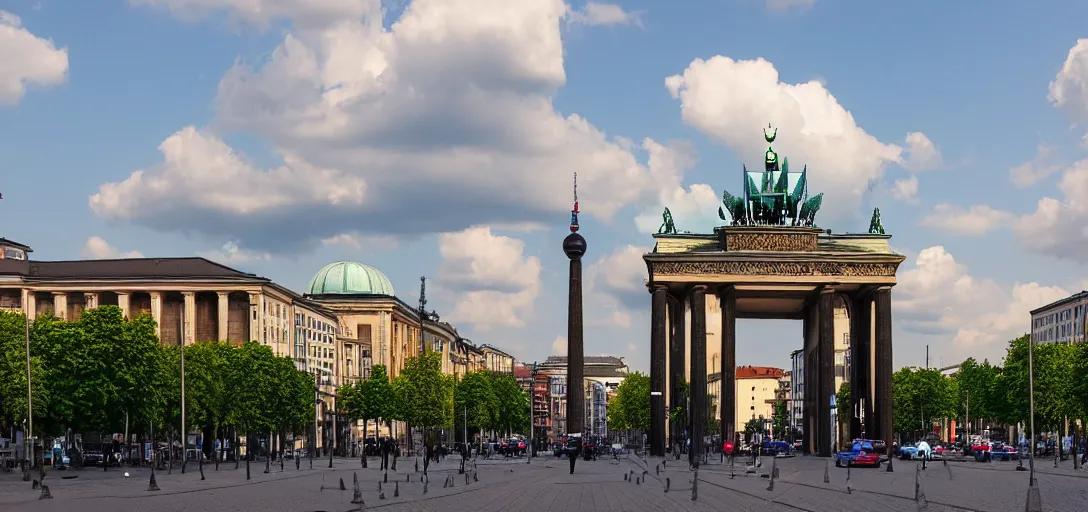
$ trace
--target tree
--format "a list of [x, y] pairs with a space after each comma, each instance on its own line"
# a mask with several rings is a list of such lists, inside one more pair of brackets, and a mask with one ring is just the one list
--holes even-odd
[[498, 409], [499, 403], [491, 384], [491, 377], [488, 372], [478, 371], [468, 373], [457, 383], [454, 393], [454, 409], [458, 424], [464, 427], [464, 423], [467, 419], [467, 429], [472, 433], [481, 433], [494, 424], [493, 415]]
[[648, 431], [650, 427], [650, 411], [651, 407], [650, 392], [650, 380], [648, 376], [640, 372], [629, 373], [617, 389], [607, 409], [608, 423], [611, 428], [618, 430], [637, 430]]
[[791, 436], [789, 429], [789, 408], [786, 400], [780, 400], [774, 403], [774, 408], [772, 420], [776, 437], [781, 440], [789, 440]]
[[375, 437], [377, 437], [377, 430], [379, 419], [383, 419], [387, 424], [397, 419], [403, 419], [397, 413], [397, 398], [392, 384], [388, 376], [386, 366], [378, 364], [373, 367], [369, 378], [360, 382], [361, 386], [360, 394], [361, 404], [361, 416], [364, 420], [364, 432], [366, 429], [367, 419], [374, 420], [376, 430]]
[[508, 374], [490, 373], [490, 380], [497, 406], [492, 429], [501, 431], [507, 434], [518, 432], [528, 432], [529, 419], [528, 415], [529, 401], [527, 393], [523, 390], [514, 377]]
[[933, 419], [951, 417], [955, 414], [957, 397], [954, 383], [935, 369], [924, 369], [905, 367], [893, 374], [894, 431], [900, 433], [913, 434], [917, 437], [922, 438], [929, 435]]
[[[0, 412], [0, 424], [9, 427], [16, 426], [21, 427], [27, 415], [26, 317], [19, 313], [3, 311], [0, 314]], [[46, 414], [49, 408], [49, 391], [45, 385], [42, 357], [32, 351], [31, 370], [32, 396], [36, 423]], [[39, 430], [43, 427], [36, 425]]]
[[669, 421], [677, 425], [686, 425], [687, 419], [687, 400], [689, 388], [688, 381], [681, 379], [677, 391], [681, 398], [679, 406], [672, 409], [669, 415]]
[[400, 395], [406, 408], [403, 413], [410, 424], [421, 427], [425, 430], [449, 424], [452, 413], [450, 403], [451, 391], [448, 380], [441, 373], [441, 355], [435, 352], [428, 352], [417, 357], [407, 359], [402, 375], [403, 379], [402, 389]]

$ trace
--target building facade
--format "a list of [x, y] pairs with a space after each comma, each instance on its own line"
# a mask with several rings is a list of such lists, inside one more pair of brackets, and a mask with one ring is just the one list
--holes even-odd
[[1068, 297], [1043, 306], [1030, 312], [1031, 318], [1031, 331], [1032, 340], [1036, 343], [1046, 343], [1057, 342], [1072, 343], [1084, 341], [1086, 333], [1085, 317], [1088, 312], [1088, 291], [1082, 291]]
[[[629, 369], [623, 358], [610, 356], [584, 356], [584, 378], [586, 394], [585, 400], [586, 408], [585, 424], [587, 431], [594, 433], [601, 429], [605, 429], [601, 435], [607, 435], [607, 402], [626, 377]], [[567, 384], [566, 380], [567, 364], [567, 356], [550, 356], [542, 363], [536, 366], [535, 374], [540, 378], [546, 378], [548, 383], [548, 408], [550, 424], [546, 434], [551, 442], [557, 442], [568, 433], [566, 429], [567, 413]]]
[[507, 374], [514, 374], [515, 359], [513, 356], [498, 348], [487, 344], [480, 346], [484, 356], [486, 369], [493, 372]]
[[790, 386], [789, 403], [790, 413], [789, 420], [790, 422], [791, 438], [794, 432], [803, 431], [804, 411], [804, 350], [796, 350], [790, 354], [791, 359]]
[[[198, 257], [45, 261], [31, 260], [32, 247], [0, 237], [0, 310], [22, 311], [32, 319], [45, 314], [77, 322], [83, 310], [105, 305], [117, 305], [128, 319], [147, 313], [156, 321], [159, 340], [165, 344], [191, 344], [201, 341], [258, 342], [269, 347], [275, 355], [291, 358], [299, 369], [313, 374], [319, 404], [315, 415], [319, 428], [318, 448], [324, 447], [326, 439], [332, 439], [334, 447], [365, 434], [356, 426], [337, 425], [336, 390], [341, 386], [369, 377], [374, 364], [385, 364], [392, 379], [402, 372], [405, 360], [425, 350], [442, 353], [442, 373], [458, 376], [476, 370], [512, 371], [513, 357], [492, 346], [478, 347], [458, 335], [456, 328], [432, 312], [421, 317], [419, 311], [398, 298], [388, 278], [376, 268], [353, 262], [335, 262], [320, 269], [302, 295], [269, 280]], [[377, 435], [392, 435], [383, 424]]]

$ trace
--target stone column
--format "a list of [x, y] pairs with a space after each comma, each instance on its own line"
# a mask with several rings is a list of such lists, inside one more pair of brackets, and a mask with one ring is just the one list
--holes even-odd
[[151, 313], [156, 325], [156, 334], [161, 340], [162, 336], [162, 317], [163, 297], [163, 293], [159, 291], [153, 291], [149, 293], [151, 301]]
[[695, 285], [693, 289], [691, 307], [692, 314], [691, 337], [690, 390], [691, 434], [691, 448], [690, 455], [692, 462], [698, 465], [704, 452], [703, 443], [706, 428], [708, 407], [707, 398], [706, 339], [706, 285]]
[[893, 359], [892, 342], [892, 324], [890, 287], [880, 288], [875, 293], [875, 313], [876, 337], [874, 345], [875, 353], [875, 367], [874, 378], [876, 386], [874, 400], [876, 437], [885, 441], [891, 456], [893, 438], [893, 412], [892, 363]]
[[[669, 374], [669, 386], [670, 390], [669, 403], [670, 412], [683, 408], [684, 398], [681, 392], [681, 383], [684, 379], [686, 336], [685, 317], [686, 301], [683, 296], [678, 298], [673, 296], [669, 304], [670, 321]], [[670, 447], [674, 447], [682, 441], [685, 424], [683, 419], [678, 419], [670, 425]]]
[[[218, 341], [227, 341], [229, 336], [229, 292], [218, 292], [217, 315]], [[295, 330], [293, 317], [291, 320], [291, 339], [293, 339]]]
[[37, 306], [36, 295], [34, 291], [24, 290], [24, 295], [23, 306], [24, 314], [29, 316], [32, 320], [36, 318], [37, 314]]
[[67, 308], [68, 310], [67, 292], [53, 292], [54, 314], [57, 318], [64, 319], [68, 319], [68, 315]]
[[805, 452], [811, 455], [815, 453], [813, 449], [815, 437], [815, 405], [812, 399], [814, 395], [816, 387], [813, 351], [816, 318], [816, 308], [810, 305], [805, 307], [803, 314], [803, 344], [801, 358], [802, 382], [802, 419], [803, 441]]
[[872, 322], [871, 314], [872, 298], [867, 294], [859, 294], [852, 298], [851, 310], [850, 345], [852, 366], [850, 379], [851, 387], [851, 421], [850, 434], [851, 438], [865, 438], [873, 433], [872, 423], [871, 374], [871, 341], [870, 337]]
[[250, 340], [246, 341], [253, 341], [264, 342], [260, 337], [261, 330], [260, 319], [260, 293], [256, 292], [249, 292], [249, 300], [250, 304], [249, 313]]
[[832, 445], [833, 436], [830, 400], [831, 395], [835, 394], [834, 355], [835, 338], [834, 325], [834, 293], [827, 289], [820, 294], [818, 306], [819, 312], [818, 382], [816, 400], [818, 415], [818, 430], [816, 453], [823, 457], [830, 457], [832, 452]]
[[123, 317], [130, 320], [131, 296], [129, 293], [121, 293], [117, 293], [118, 303], [118, 307], [121, 309]]
[[183, 292], [184, 301], [183, 316], [183, 340], [184, 345], [189, 345], [195, 343], [196, 311], [195, 292]]
[[721, 351], [721, 387], [719, 399], [721, 420], [720, 425], [720, 434], [723, 442], [733, 440], [737, 431], [736, 418], [736, 293], [734, 285], [725, 285], [720, 292], [720, 300], [722, 316]]
[[665, 362], [667, 354], [666, 348], [667, 320], [667, 287], [657, 284], [653, 289], [652, 296], [651, 331], [651, 349], [650, 386], [651, 396], [650, 455], [655, 456], [664, 456], [665, 444], [665, 398], [664, 394], [667, 374]]
[[587, 248], [586, 240], [576, 232], [573, 232], [564, 239], [563, 248], [570, 261], [569, 271], [568, 320], [567, 416], [567, 433], [582, 433], [584, 429], [585, 404], [583, 320], [582, 281], [582, 259]]
[[84, 293], [84, 305], [83, 309], [85, 310], [97, 308], [99, 305], [99, 293]]

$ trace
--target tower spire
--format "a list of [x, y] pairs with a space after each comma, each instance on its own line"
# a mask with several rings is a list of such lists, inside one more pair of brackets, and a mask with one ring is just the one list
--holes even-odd
[[578, 216], [579, 210], [579, 206], [577, 192], [577, 174], [575, 171], [573, 182], [573, 194], [574, 204], [571, 217], [570, 230], [573, 233], [579, 230]]

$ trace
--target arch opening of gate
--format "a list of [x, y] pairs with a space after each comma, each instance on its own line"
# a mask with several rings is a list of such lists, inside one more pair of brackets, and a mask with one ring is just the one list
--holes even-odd
[[[769, 147], [763, 172], [743, 171], [744, 195], [737, 197], [725, 192], [719, 215], [730, 223], [707, 234], [678, 232], [667, 209], [653, 251], [644, 255], [649, 275], [647, 284], [651, 295], [651, 427], [649, 437], [651, 454], [661, 456], [688, 434], [692, 440], [691, 449], [693, 461], [702, 455], [709, 408], [707, 397], [707, 311], [720, 312], [720, 347], [710, 348], [720, 356], [721, 390], [716, 403], [721, 415], [719, 438], [733, 440], [743, 425], [736, 416], [736, 319], [791, 319], [803, 322], [803, 441], [808, 453], [829, 457], [833, 452], [834, 426], [830, 401], [835, 392], [835, 303], [844, 304], [849, 316], [849, 374], [851, 404], [837, 404], [851, 409], [848, 437], [886, 440], [891, 451], [892, 415], [892, 328], [891, 291], [904, 256], [892, 251], [876, 210], [867, 233], [835, 234], [812, 226], [823, 194], [808, 198], [807, 169], [793, 174]], [[690, 403], [689, 417], [667, 421], [667, 411], [675, 410]], [[690, 376], [688, 398], [679, 393], [686, 374]], [[775, 137], [764, 132], [769, 144]], [[707, 307], [715, 300], [720, 307]]]

